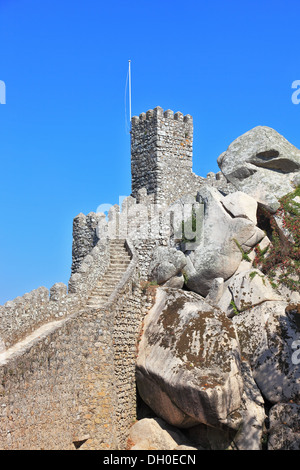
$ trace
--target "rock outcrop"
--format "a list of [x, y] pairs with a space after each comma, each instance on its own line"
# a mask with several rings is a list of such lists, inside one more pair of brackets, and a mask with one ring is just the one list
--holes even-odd
[[180, 275], [183, 269], [186, 265], [186, 260], [184, 254], [180, 251], [176, 249], [162, 246], [158, 246], [153, 253], [152, 260], [150, 265], [149, 280], [155, 281], [159, 284], [162, 284], [168, 281], [172, 278]]
[[258, 126], [239, 137], [231, 144], [225, 152], [220, 155], [217, 161], [222, 172], [235, 188], [251, 196], [262, 205], [272, 211], [276, 211], [279, 206], [278, 199], [294, 190], [294, 187], [300, 184], [299, 169], [300, 171], [300, 151], [286, 140], [285, 138], [273, 129], [265, 126]]
[[240, 367], [240, 351], [234, 326], [224, 313], [206, 303], [199, 295], [168, 288], [158, 288], [155, 304], [146, 318], [144, 333], [139, 348], [139, 354], [137, 360], [137, 385], [141, 397], [156, 413], [170, 424], [183, 428], [187, 428], [200, 423], [215, 427], [237, 429], [240, 421], [239, 409], [243, 390], [243, 383]]
[[300, 450], [300, 405], [285, 403], [281, 403], [271, 407], [269, 418], [270, 422], [268, 446], [268, 450]]
[[191, 444], [183, 434], [176, 428], [170, 425], [160, 418], [145, 418], [138, 421], [131, 427], [128, 442], [128, 448], [133, 451], [138, 450], [199, 450], [195, 447], [192, 447]]
[[293, 360], [293, 344], [299, 339], [300, 325], [300, 319], [298, 311], [288, 306], [287, 302], [279, 301], [267, 301], [248, 310], [238, 315], [233, 318], [233, 323], [236, 327], [243, 357], [247, 358], [251, 366], [254, 378], [261, 392], [267, 400], [273, 404], [283, 402], [285, 403], [290, 401], [300, 404], [300, 370]]
[[[239, 216], [235, 217], [225, 209], [222, 201], [226, 200], [217, 189], [210, 187], [203, 187], [198, 194], [198, 200], [204, 204], [204, 216], [202, 226], [199, 230], [199, 238], [195, 245], [195, 250], [186, 253], [187, 263], [185, 270], [187, 277], [187, 287], [191, 290], [205, 296], [207, 295], [215, 278], [222, 278], [226, 281], [235, 273], [243, 257], [243, 253], [248, 251], [254, 246], [261, 241], [265, 235], [263, 231], [256, 226], [254, 222], [243, 216]], [[229, 200], [234, 201], [234, 193]], [[240, 200], [240, 193], [237, 198]]]

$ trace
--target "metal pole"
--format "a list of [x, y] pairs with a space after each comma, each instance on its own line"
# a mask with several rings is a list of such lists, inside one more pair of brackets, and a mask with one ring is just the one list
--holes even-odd
[[130, 121], [131, 123], [131, 60], [129, 60], [129, 107]]

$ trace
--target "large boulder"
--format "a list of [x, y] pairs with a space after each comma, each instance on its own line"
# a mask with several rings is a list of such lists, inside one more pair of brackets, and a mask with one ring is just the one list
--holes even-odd
[[249, 361], [256, 382], [264, 397], [272, 403], [287, 402], [291, 400], [296, 403], [300, 404], [300, 369], [295, 359], [300, 330], [300, 315], [296, 306], [289, 305], [284, 301], [267, 301], [233, 317], [232, 321], [236, 328], [243, 357]]
[[222, 198], [221, 201], [226, 210], [230, 212], [234, 217], [243, 217], [248, 219], [252, 221], [256, 226], [257, 222], [257, 209], [258, 205], [256, 200], [250, 196], [241, 191], [237, 191], [227, 195]]
[[246, 361], [242, 361], [241, 366], [244, 385], [244, 393], [243, 391], [241, 406], [239, 410], [242, 416], [242, 421], [237, 433], [229, 429], [225, 429], [215, 428], [201, 424], [185, 430], [185, 433], [191, 442], [208, 450], [260, 450], [262, 447], [262, 442], [263, 434], [265, 430], [264, 423], [266, 417], [264, 407], [264, 401], [258, 388], [253, 378], [251, 370], [249, 365]]
[[278, 199], [290, 192], [300, 183], [300, 151], [290, 143], [281, 135], [273, 129], [265, 126], [258, 126], [238, 137], [218, 159], [218, 164], [222, 172], [230, 183], [238, 190], [248, 194], [271, 211], [275, 211], [279, 207]]
[[182, 433], [176, 428], [168, 424], [160, 418], [145, 418], [138, 421], [131, 427], [128, 442], [128, 447], [132, 450], [177, 450], [179, 446], [185, 446], [190, 444]]
[[239, 266], [243, 256], [243, 252], [247, 252], [261, 240], [266, 235], [252, 221], [244, 217], [235, 217], [229, 214], [222, 204], [223, 197], [217, 189], [207, 186], [200, 189], [198, 194], [198, 198], [204, 206], [204, 213], [202, 225], [194, 250], [186, 253], [187, 257], [187, 266], [184, 268], [187, 276], [187, 287], [191, 290], [201, 295], [206, 296], [212, 286], [214, 279], [222, 277], [225, 281], [233, 275]]
[[284, 300], [274, 289], [265, 275], [260, 270], [252, 268], [252, 269], [235, 274], [230, 280], [228, 284], [228, 287], [232, 294], [233, 300], [238, 310], [241, 311], [246, 310], [265, 301]]
[[182, 428], [186, 428], [202, 423], [217, 427], [238, 428], [241, 416], [236, 412], [240, 406], [243, 389], [243, 382], [240, 370], [240, 353], [235, 330], [231, 321], [218, 309], [212, 307], [197, 294], [164, 287], [157, 289], [156, 302], [146, 318], [144, 331], [139, 348], [136, 376], [139, 394], [148, 406], [159, 416], [171, 424]]
[[186, 264], [186, 260], [184, 254], [180, 251], [175, 248], [173, 248], [162, 246], [158, 246], [154, 251], [150, 265], [149, 272], [149, 276], [150, 280], [155, 281], [159, 284], [161, 284], [180, 274], [182, 270]]
[[295, 404], [280, 403], [273, 406], [270, 411], [269, 418], [270, 424], [269, 429], [268, 450], [300, 450], [300, 406]]

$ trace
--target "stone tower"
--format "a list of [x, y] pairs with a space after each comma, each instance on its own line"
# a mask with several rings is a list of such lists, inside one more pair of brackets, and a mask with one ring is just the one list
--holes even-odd
[[199, 177], [192, 172], [193, 121], [190, 115], [183, 116], [180, 112], [174, 113], [170, 110], [164, 111], [160, 106], [132, 118], [131, 141], [132, 196], [137, 198], [140, 188], [146, 188], [148, 194], [153, 194], [155, 202], [163, 205], [171, 203], [186, 193], [193, 192], [193, 185], [199, 181]]

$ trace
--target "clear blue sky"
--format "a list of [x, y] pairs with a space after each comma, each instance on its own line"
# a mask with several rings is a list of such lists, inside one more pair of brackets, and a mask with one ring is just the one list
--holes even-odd
[[71, 264], [72, 220], [80, 212], [87, 214], [103, 203], [117, 204], [119, 196], [129, 195], [131, 188], [130, 165], [130, 139], [125, 127], [124, 92], [129, 59], [132, 59], [132, 110], [134, 116], [157, 106], [193, 115], [194, 121], [194, 171], [204, 177], [210, 171], [218, 171], [216, 159], [235, 138], [257, 125], [266, 125], [274, 128], [300, 148], [300, 107], [291, 103], [292, 81], [300, 79], [299, 55], [300, 33], [300, 0], [218, 0], [214, 1], [188, 0], [109, 0], [0, 0], [0, 79], [6, 83], [6, 104], [0, 105], [1, 213], [0, 248], [0, 304], [42, 285], [49, 288], [56, 282], [68, 282]]

